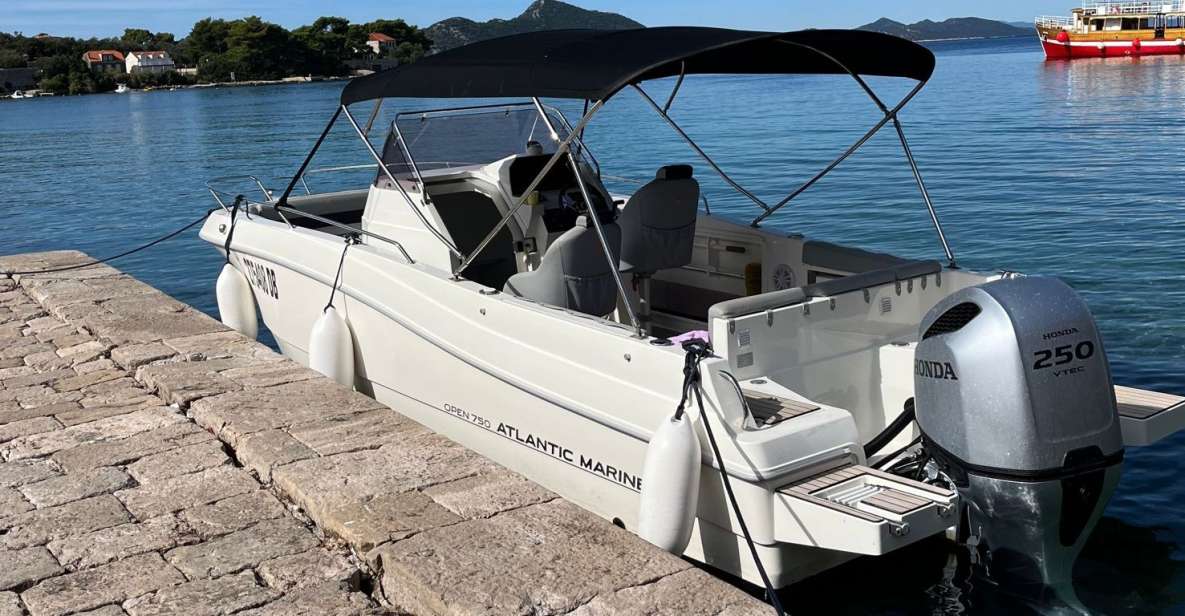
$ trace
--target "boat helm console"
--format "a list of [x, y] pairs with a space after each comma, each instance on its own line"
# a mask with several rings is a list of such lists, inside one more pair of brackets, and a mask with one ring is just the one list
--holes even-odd
[[[1057, 279], [960, 269], [904, 133], [898, 114], [931, 77], [935, 57], [921, 45], [879, 33], [827, 30], [773, 33], [701, 28], [651, 28], [619, 31], [571, 30], [531, 33], [474, 43], [350, 82], [321, 138], [282, 191], [262, 184], [243, 217], [218, 185], [210, 189], [225, 209], [210, 214], [201, 236], [228, 255], [218, 286], [218, 307], [227, 326], [253, 334], [260, 313], [282, 351], [672, 552], [773, 590], [859, 557], [883, 555], [931, 536], [949, 534], [977, 553], [990, 579], [1010, 588], [1040, 587], [1073, 606], [1071, 566], [1120, 478], [1125, 447], [1148, 445], [1185, 427], [1185, 398], [1114, 385], [1093, 317], [1075, 292]], [[669, 112], [686, 79], [720, 73], [833, 75], [853, 80], [883, 114], [872, 128], [819, 172], [776, 201], [747, 189], [687, 134]], [[892, 125], [935, 233], [939, 260], [913, 260], [815, 240], [762, 226], [882, 129]], [[687, 161], [653, 160], [646, 179], [615, 181], [582, 139], [585, 129], [610, 98], [634, 94], [689, 147]], [[369, 164], [318, 170], [309, 165], [332, 127], [343, 118], [362, 141]], [[711, 213], [702, 179], [712, 175], [755, 207], [751, 220]], [[869, 75], [913, 81], [902, 100], [887, 103], [865, 80]], [[366, 173], [361, 183], [319, 192], [328, 171]], [[544, 98], [583, 102], [583, 113], [572, 123]], [[441, 109], [413, 109], [409, 99], [477, 99]], [[673, 87], [665, 102], [652, 98], [645, 86], [663, 78]], [[373, 144], [374, 127], [386, 125], [385, 144]], [[369, 119], [353, 115], [365, 103]]]

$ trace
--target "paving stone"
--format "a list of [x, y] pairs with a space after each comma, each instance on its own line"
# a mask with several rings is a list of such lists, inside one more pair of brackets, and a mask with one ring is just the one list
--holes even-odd
[[144, 365], [137, 369], [136, 379], [154, 391], [169, 403], [186, 407], [193, 401], [242, 389], [240, 385], [218, 374], [219, 370], [240, 367], [240, 359], [168, 363]]
[[304, 367], [292, 361], [286, 359], [282, 361], [278, 361], [246, 367], [226, 370], [219, 374], [239, 384], [245, 388], [252, 388], [273, 387], [279, 385], [324, 377], [319, 373]]
[[45, 456], [63, 450], [87, 444], [120, 439], [168, 425], [185, 422], [186, 418], [166, 408], [151, 408], [127, 414], [69, 427], [62, 430], [21, 437], [0, 445], [0, 454], [11, 460]]
[[320, 524], [325, 525], [329, 511], [349, 503], [365, 502], [375, 497], [412, 491], [428, 485], [450, 481], [494, 470], [496, 466], [491, 462], [435, 434], [423, 434], [411, 437], [398, 444], [377, 449], [298, 461], [273, 470], [272, 482]]
[[237, 575], [229, 575], [215, 579], [203, 579], [162, 589], [150, 595], [130, 600], [124, 604], [125, 611], [131, 616], [218, 616], [261, 605], [278, 597], [281, 593], [258, 585], [252, 573], [247, 572]]
[[101, 307], [112, 315], [102, 320], [87, 323], [99, 337], [107, 338], [116, 345], [143, 343], [170, 338], [227, 330], [221, 323], [196, 310], [161, 293], [151, 294], [105, 301]]
[[423, 433], [427, 431], [423, 426], [386, 408], [348, 416], [323, 419], [312, 423], [293, 427], [289, 429], [291, 435], [321, 455], [326, 455], [366, 449], [373, 449], [393, 442], [400, 437], [401, 433], [413, 431]]
[[149, 343], [119, 346], [113, 349], [110, 354], [111, 359], [118, 365], [127, 370], [133, 370], [143, 365], [170, 358], [176, 355], [176, 351], [160, 342], [153, 342]]
[[555, 494], [515, 473], [502, 469], [493, 472], [427, 487], [422, 492], [434, 501], [463, 519], [486, 518], [502, 512], [559, 498]]
[[141, 523], [122, 524], [83, 535], [48, 542], [47, 548], [63, 566], [70, 570], [79, 570], [126, 558], [138, 554], [165, 550], [199, 541], [199, 536], [183, 522], [171, 515], [148, 519]]
[[[18, 437], [31, 435], [61, 429], [63, 425], [51, 417], [36, 417], [28, 419], [16, 421], [2, 425], [0, 425], [0, 443], [8, 441]], [[0, 418], [4, 414], [0, 412]]]
[[137, 556], [98, 567], [64, 575], [46, 580], [23, 593], [21, 597], [35, 616], [60, 616], [82, 610], [91, 609], [114, 603], [119, 603], [165, 587], [183, 583], [185, 578], [157, 554], [152, 553]]
[[58, 475], [59, 472], [54, 464], [45, 460], [29, 460], [4, 463], [0, 463], [0, 488], [15, 487], [34, 482]]
[[[0, 369], [5, 369], [9, 368], [25, 366], [22, 358], [8, 358], [6, 359], [0, 359]], [[0, 336], [0, 344], [3, 344], [2, 336]]]
[[44, 351], [33, 353], [24, 357], [24, 363], [29, 366], [34, 368], [39, 371], [46, 372], [71, 368], [73, 362], [68, 358], [63, 358], [57, 355], [56, 350], [44, 350]]
[[259, 484], [241, 469], [224, 466], [190, 474], [178, 476], [166, 481], [151, 483], [135, 488], [120, 491], [115, 494], [133, 515], [142, 520], [187, 508], [212, 502], [259, 489]]
[[197, 423], [215, 432], [224, 441], [236, 446], [239, 438], [246, 434], [355, 414], [384, 407], [373, 399], [346, 389], [327, 379], [323, 378], [286, 384], [268, 388], [266, 397], [253, 390], [241, 391], [204, 399], [194, 403], [190, 413]]
[[91, 339], [88, 341], [70, 346], [64, 346], [60, 344], [54, 344], [59, 348], [56, 352], [59, 357], [69, 358], [76, 363], [82, 363], [96, 359], [104, 355], [111, 346], [95, 339]]
[[13, 592], [0, 592], [0, 616], [26, 616], [18, 595]]
[[54, 389], [61, 392], [79, 390], [96, 384], [121, 378], [127, 375], [121, 370], [117, 369], [109, 369], [85, 374], [81, 374], [68, 378], [61, 379], [53, 383]]
[[34, 505], [27, 500], [19, 491], [13, 488], [0, 488], [0, 519], [35, 509]]
[[320, 524], [327, 531], [340, 537], [360, 553], [365, 553], [386, 542], [400, 540], [419, 532], [460, 522], [461, 518], [445, 509], [420, 492], [413, 491], [400, 494], [386, 494], [378, 496], [363, 503], [351, 502], [327, 506], [321, 516]]
[[11, 367], [0, 369], [0, 381], [26, 375], [35, 374], [37, 371], [35, 367], [24, 365], [22, 360], [21, 366]]
[[184, 422], [169, 425], [135, 435], [125, 439], [92, 443], [57, 452], [51, 457], [54, 461], [69, 472], [77, 472], [84, 469], [106, 466], [122, 465], [147, 455], [176, 448], [214, 440], [214, 436], [192, 423]]
[[147, 456], [128, 466], [127, 470], [139, 483], [146, 483], [163, 480], [182, 475], [209, 469], [229, 464], [230, 459], [226, 454], [221, 443], [214, 440]]
[[63, 348], [80, 344], [90, 341], [95, 339], [91, 335], [84, 333], [79, 333], [75, 327], [66, 325], [62, 329], [62, 333], [48, 332], [37, 335], [38, 339], [44, 342], [48, 342], [59, 348]]
[[13, 390], [16, 399], [23, 408], [31, 408], [76, 402], [83, 397], [82, 392], [58, 392], [48, 387], [40, 386], [36, 387]]
[[59, 327], [63, 324], [59, 320], [53, 317], [46, 316], [30, 320], [26, 324], [29, 330], [34, 333], [46, 331], [55, 328]]
[[95, 421], [109, 417], [123, 415], [150, 408], [163, 406], [163, 401], [154, 396], [147, 395], [140, 398], [107, 405], [82, 406], [54, 414], [55, 419], [66, 426], [71, 426]]
[[270, 482], [272, 469], [299, 460], [317, 457], [315, 452], [283, 430], [277, 429], [249, 434], [240, 438], [235, 449], [237, 459], [243, 466], [256, 472], [262, 482]]
[[270, 493], [264, 490], [258, 490], [206, 505], [188, 509], [179, 513], [180, 518], [204, 539], [208, 539], [244, 529], [264, 520], [284, 517], [287, 513], [283, 504]]
[[262, 562], [256, 568], [256, 573], [269, 587], [285, 592], [325, 581], [329, 581], [354, 587], [359, 585], [361, 572], [344, 556], [330, 551], [324, 548], [319, 547], [301, 553], [285, 556]]
[[20, 590], [41, 580], [58, 575], [63, 572], [57, 561], [45, 548], [37, 546], [18, 550], [5, 550], [0, 548], [0, 576], [0, 590]]
[[125, 488], [133, 484], [132, 478], [119, 469], [111, 467], [102, 467], [93, 470], [51, 478], [40, 482], [27, 484], [19, 488], [28, 500], [39, 508], [50, 507]]
[[0, 385], [7, 389], [13, 389], [51, 383], [57, 380], [72, 377], [77, 373], [72, 369], [64, 368], [50, 371], [17, 376], [0, 381]]
[[107, 358], [99, 358], [87, 362], [81, 363], [76, 362], [73, 367], [79, 375], [88, 375], [117, 368], [113, 361]]
[[166, 559], [190, 579], [217, 577], [237, 572], [274, 558], [303, 552], [318, 546], [319, 542], [310, 531], [292, 518], [285, 517], [260, 522], [253, 526], [197, 545], [178, 547], [166, 553]]
[[173, 349], [182, 356], [199, 355], [208, 360], [236, 357], [273, 361], [281, 361], [282, 357], [264, 345], [248, 338], [234, 331], [221, 331], [217, 332], [185, 337], [167, 339], [163, 341], [166, 346]]
[[365, 595], [347, 588], [343, 588], [337, 582], [325, 582], [300, 588], [265, 606], [237, 613], [236, 616], [370, 616], [395, 615], [395, 613], [379, 608]]
[[467, 521], [444, 528], [426, 531], [407, 539], [378, 548], [368, 557], [381, 575], [382, 592], [395, 608], [417, 614], [561, 614], [575, 609], [597, 596], [646, 583], [691, 567], [677, 556], [659, 552], [630, 534], [564, 501], [554, 501], [507, 512], [484, 520]]
[[29, 419], [44, 417], [52, 417], [61, 413], [69, 413], [81, 409], [77, 402], [68, 401], [51, 404], [41, 404], [27, 408], [19, 407], [0, 410], [0, 423], [9, 424]]
[[694, 616], [768, 616], [772, 610], [770, 606], [759, 601], [730, 585], [717, 582], [702, 570], [690, 569], [661, 578], [654, 582], [599, 595], [591, 601], [572, 612], [572, 616], [614, 616], [620, 614], [632, 614]]
[[66, 537], [79, 535], [129, 522], [133, 519], [121, 504], [112, 495], [102, 495], [50, 508], [38, 509], [0, 520], [0, 527], [8, 527], [8, 532], [0, 536], [0, 546], [15, 549], [43, 544]]

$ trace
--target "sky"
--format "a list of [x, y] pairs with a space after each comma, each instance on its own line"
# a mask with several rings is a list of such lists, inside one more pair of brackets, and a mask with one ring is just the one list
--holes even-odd
[[[98, 2], [91, 0], [0, 0], [0, 31], [33, 34], [44, 32], [65, 36], [115, 36], [128, 26], [185, 36], [196, 20], [206, 17], [237, 18], [254, 14], [289, 28], [309, 23], [322, 15], [338, 15], [359, 23], [380, 18], [399, 18], [423, 27], [448, 17], [462, 16], [481, 21], [495, 17], [510, 18], [522, 12], [531, 0], [345, 0], [336, 2], [305, 0], [121, 0]], [[1076, 0], [904, 0], [569, 0], [586, 8], [620, 13], [649, 26], [670, 25], [697, 25], [766, 30], [788, 30], [812, 27], [855, 27], [884, 16], [903, 22], [971, 16], [1011, 21], [1029, 21], [1038, 14], [1068, 15]]]

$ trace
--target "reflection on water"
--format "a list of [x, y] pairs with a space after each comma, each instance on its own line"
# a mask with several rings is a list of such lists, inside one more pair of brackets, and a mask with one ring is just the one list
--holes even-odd
[[[1048, 273], [1062, 277], [1082, 293], [1098, 319], [1116, 379], [1122, 383], [1185, 394], [1185, 121], [1185, 59], [1167, 56], [1045, 63], [1034, 39], [935, 44], [939, 59], [934, 80], [901, 116], [959, 262], [968, 268]], [[69, 248], [106, 256], [176, 228], [213, 204], [202, 184], [211, 177], [251, 173], [266, 177], [293, 172], [337, 104], [340, 83], [0, 102], [0, 253]], [[808, 76], [774, 79], [741, 76], [688, 79], [671, 113], [736, 179], [767, 200], [777, 201], [839, 154], [881, 116], [852, 81]], [[1185, 433], [1150, 448], [1128, 450], [1122, 482], [1076, 569], [1078, 598], [1093, 612], [1121, 614], [1185, 614], [1184, 551]], [[768, 223], [770, 227], [913, 257], [937, 258], [941, 251], [895, 137], [886, 131]], [[941, 541], [928, 541], [881, 560], [863, 559], [786, 590], [794, 614], [1037, 613], [1042, 611], [975, 576], [964, 555]], [[716, 179], [636, 96], [626, 93], [611, 102], [587, 130], [588, 141], [608, 174], [649, 178], [661, 165], [691, 161], [716, 214], [752, 220], [755, 208]], [[120, 267], [188, 303], [214, 311], [213, 284], [221, 264], [217, 252], [190, 236], [118, 262]], [[324, 166], [369, 163], [348, 129], [341, 124], [316, 161]], [[910, 85], [870, 79], [887, 101], [902, 96]], [[664, 83], [648, 88], [660, 100], [665, 99]], [[412, 101], [408, 105], [436, 107], [439, 101]]]

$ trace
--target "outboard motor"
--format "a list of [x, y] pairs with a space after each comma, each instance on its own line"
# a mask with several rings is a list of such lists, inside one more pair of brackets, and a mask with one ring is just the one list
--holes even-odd
[[961, 495], [958, 537], [972, 547], [991, 580], [1021, 594], [1037, 593], [1047, 598], [1050, 590], [1073, 605], [1072, 566], [1119, 480], [1124, 449], [1111, 375], [1095, 323], [1085, 303], [1070, 287], [1053, 277], [1007, 278], [956, 292], [932, 309], [923, 321], [915, 359], [916, 414], [931, 474], [944, 473]]

